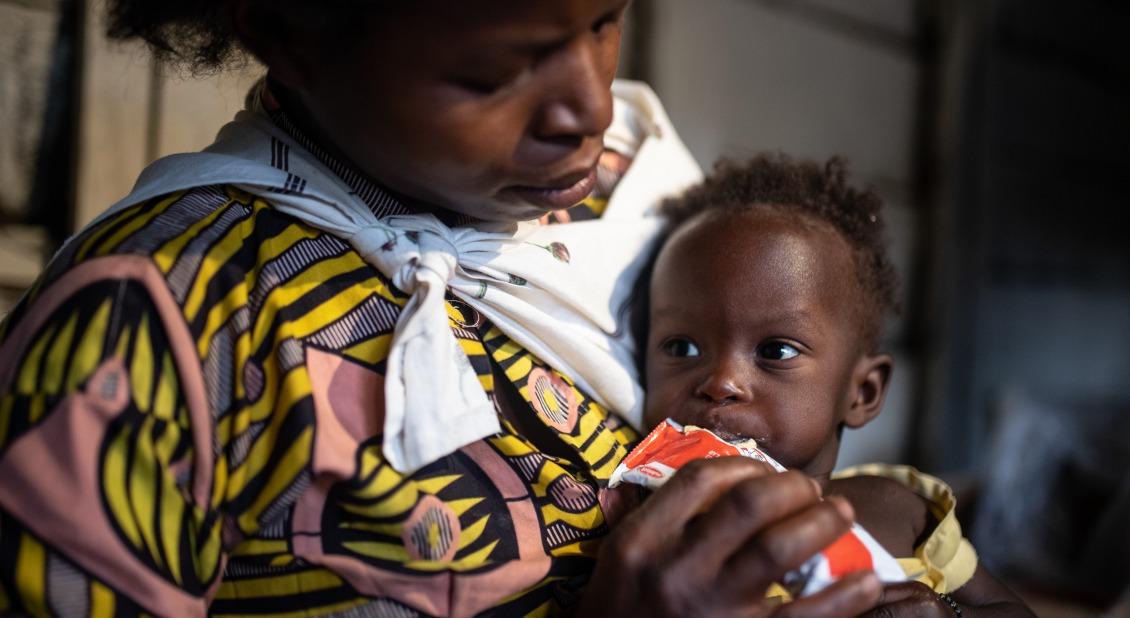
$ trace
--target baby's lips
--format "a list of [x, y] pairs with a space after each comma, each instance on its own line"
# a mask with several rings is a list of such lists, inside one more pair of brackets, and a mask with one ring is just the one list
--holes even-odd
[[679, 412], [669, 419], [682, 426], [706, 429], [726, 442], [765, 451], [765, 445], [769, 442], [770, 434], [761, 419], [762, 413], [752, 406], [741, 404], [713, 404], [701, 401], [685, 404]]
[[654, 489], [664, 484], [679, 468], [693, 460], [729, 456], [744, 456], [766, 463], [779, 472], [785, 468], [758, 448], [752, 438], [733, 442], [725, 440], [709, 430], [691, 426], [684, 426], [669, 418], [649, 433], [615, 469], [610, 480], [610, 487], [614, 487], [623, 482], [632, 482]]

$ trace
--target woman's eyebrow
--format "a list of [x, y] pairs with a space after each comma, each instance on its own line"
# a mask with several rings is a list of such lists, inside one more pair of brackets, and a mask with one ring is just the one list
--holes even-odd
[[543, 54], [567, 43], [570, 35], [559, 31], [555, 33], [534, 33], [528, 32], [517, 34], [499, 34], [467, 47], [466, 52], [477, 58], [485, 58], [507, 56], [526, 56]]
[[[515, 53], [532, 54], [543, 53], [566, 43], [575, 33], [574, 28], [558, 27], [545, 27], [538, 29], [523, 28], [520, 32], [512, 35], [508, 32], [499, 34], [500, 41], [496, 46]], [[629, 5], [630, 0], [620, 0], [597, 15], [594, 19], [601, 20], [619, 13]], [[592, 24], [584, 24], [582, 28], [588, 28]]]
[[511, 52], [527, 54], [537, 54], [546, 52], [566, 44], [575, 35], [574, 31], [563, 28], [547, 28], [542, 31], [526, 31], [514, 37], [508, 41], [504, 41], [500, 46]]

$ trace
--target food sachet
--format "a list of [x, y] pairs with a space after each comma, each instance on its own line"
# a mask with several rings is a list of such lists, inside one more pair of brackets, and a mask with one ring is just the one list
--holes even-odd
[[[691, 426], [683, 426], [668, 418], [653, 430], [614, 470], [608, 486], [613, 487], [622, 483], [633, 483], [652, 489], [660, 487], [682, 466], [696, 459], [736, 456], [750, 457], [767, 463], [779, 472], [786, 471], [784, 467], [758, 448], [753, 439], [727, 441], [707, 429]], [[906, 576], [896, 560], [868, 533], [856, 522], [850, 530], [826, 548], [808, 560], [799, 568], [787, 574], [781, 583], [793, 597], [809, 596], [821, 590], [849, 573], [862, 570], [873, 570], [884, 583], [905, 582]]]

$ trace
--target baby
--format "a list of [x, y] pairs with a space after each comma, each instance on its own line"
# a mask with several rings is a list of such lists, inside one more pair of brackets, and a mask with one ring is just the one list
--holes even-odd
[[844, 162], [836, 158], [823, 165], [770, 154], [741, 165], [721, 164], [705, 182], [664, 205], [671, 229], [655, 260], [645, 309], [647, 335], [643, 355], [647, 392], [646, 421], [651, 428], [669, 417], [683, 424], [707, 428], [724, 437], [754, 438], [760, 448], [788, 468], [804, 472], [820, 484], [825, 495], [840, 494], [853, 505], [859, 523], [888, 550], [915, 581], [887, 586], [882, 603], [895, 615], [957, 615], [985, 612], [995, 615], [1032, 615], [1018, 598], [979, 565], [954, 516], [952, 493], [942, 482], [904, 466], [872, 466], [849, 475], [833, 474], [843, 428], [861, 428], [879, 415], [893, 369], [892, 357], [880, 351], [880, 327], [885, 313], [895, 309], [896, 276], [886, 252], [878, 196], [847, 186]]

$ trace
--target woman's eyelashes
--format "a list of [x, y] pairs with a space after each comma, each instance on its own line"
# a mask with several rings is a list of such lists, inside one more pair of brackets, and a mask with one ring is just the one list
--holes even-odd
[[594, 34], [599, 34], [607, 28], [611, 26], [619, 26], [624, 15], [624, 8], [619, 8], [605, 14], [592, 25], [591, 29]]
[[459, 87], [469, 92], [482, 96], [493, 94], [518, 80], [525, 71], [525, 67], [520, 68], [510, 68], [506, 70], [481, 75], [457, 77], [452, 80]]

